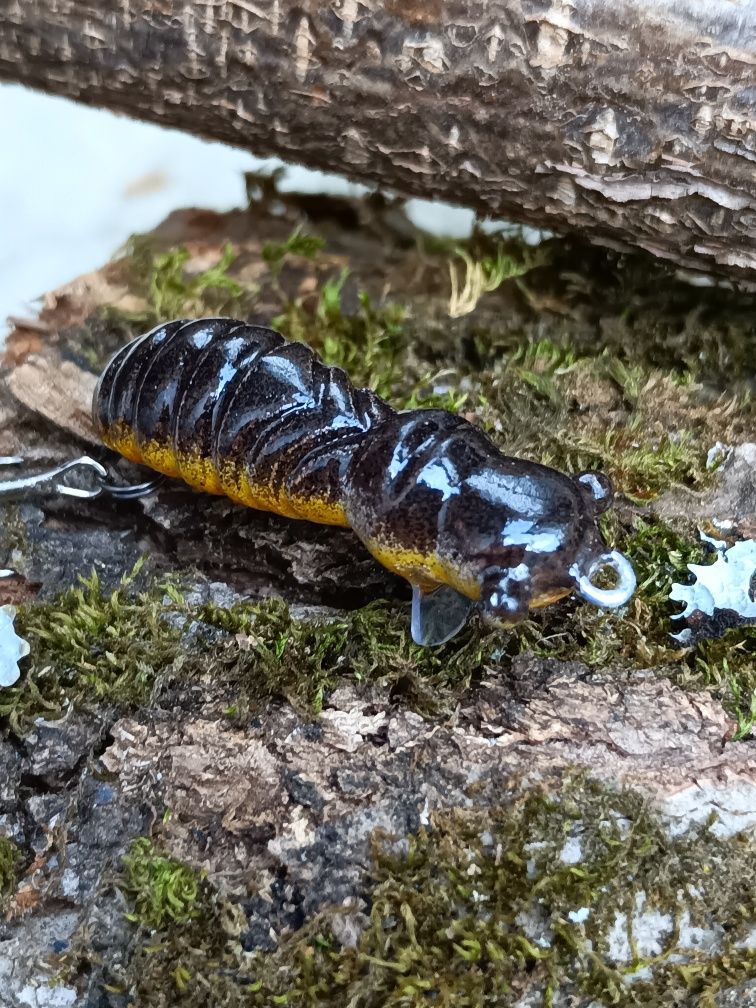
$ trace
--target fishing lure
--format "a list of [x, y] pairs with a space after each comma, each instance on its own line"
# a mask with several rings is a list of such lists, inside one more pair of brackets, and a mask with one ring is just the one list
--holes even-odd
[[[352, 528], [376, 559], [413, 585], [411, 634], [417, 643], [437, 646], [461, 629], [476, 604], [488, 618], [506, 626], [523, 620], [531, 608], [545, 606], [575, 591], [595, 605], [612, 608], [625, 604], [636, 587], [632, 566], [622, 554], [606, 549], [595, 519], [611, 502], [612, 488], [604, 475], [588, 472], [572, 478], [546, 466], [503, 455], [483, 432], [459, 416], [440, 409], [395, 410], [367, 388], [354, 388], [341, 368], [327, 366], [304, 343], [288, 342], [274, 330], [224, 318], [171, 321], [136, 339], [115, 354], [99, 379], [93, 402], [94, 423], [103, 443], [127, 458], [207, 493], [225, 495], [240, 504], [294, 518]], [[603, 567], [615, 570], [615, 588], [600, 587], [592, 580]]]

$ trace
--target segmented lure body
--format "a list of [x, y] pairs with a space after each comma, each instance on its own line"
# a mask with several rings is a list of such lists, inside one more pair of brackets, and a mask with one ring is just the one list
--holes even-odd
[[369, 390], [352, 388], [343, 370], [325, 366], [305, 344], [288, 342], [273, 330], [223, 319], [169, 322], [132, 342], [116, 355], [103, 373], [95, 395], [94, 420], [104, 442], [125, 456], [207, 492], [221, 494], [250, 507], [328, 524], [349, 525], [343, 507], [342, 487], [348, 462], [369, 429], [392, 410]]
[[[547, 467], [503, 455], [479, 428], [443, 410], [396, 411], [369, 390], [353, 388], [343, 370], [327, 366], [304, 344], [287, 342], [273, 330], [221, 318], [168, 322], [132, 342], [116, 354], [102, 374], [94, 396], [93, 420], [104, 443], [128, 458], [207, 492], [226, 495], [241, 504], [291, 517], [351, 527], [381, 563], [413, 584], [413, 637], [423, 643], [441, 643], [458, 630], [477, 601], [488, 615], [506, 624], [519, 621], [531, 607], [548, 604], [576, 589], [598, 605], [619, 605], [634, 589], [632, 570], [623, 556], [608, 553], [596, 526], [595, 515], [608, 504], [610, 495], [605, 479], [594, 473], [571, 478]], [[597, 567], [609, 564], [619, 573], [621, 585], [607, 592], [589, 581]]]

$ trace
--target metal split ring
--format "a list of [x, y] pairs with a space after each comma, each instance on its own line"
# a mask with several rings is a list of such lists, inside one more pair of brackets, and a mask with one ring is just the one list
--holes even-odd
[[[81, 456], [52, 469], [39, 473], [10, 480], [0, 481], [0, 501], [26, 499], [41, 494], [56, 493], [64, 496], [87, 500], [92, 500], [105, 496], [121, 501], [135, 500], [153, 493], [160, 484], [161, 479], [153, 479], [139, 484], [121, 485], [111, 482], [108, 470], [100, 463], [88, 456]], [[73, 474], [86, 474], [94, 485], [87, 488], [73, 485], [63, 478]], [[0, 457], [0, 466], [20, 465], [25, 461], [18, 457]]]

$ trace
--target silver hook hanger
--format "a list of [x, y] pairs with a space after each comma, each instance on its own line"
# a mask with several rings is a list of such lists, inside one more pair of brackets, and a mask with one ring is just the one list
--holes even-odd
[[[51, 493], [81, 499], [92, 500], [105, 496], [122, 501], [135, 500], [153, 493], [162, 481], [156, 478], [142, 483], [123, 486], [110, 482], [108, 470], [101, 464], [88, 456], [82, 456], [43, 472], [10, 480], [0, 480], [0, 502], [10, 500], [21, 500]], [[88, 475], [94, 485], [87, 488], [70, 484], [63, 478], [70, 474]], [[0, 457], [0, 466], [23, 465], [23, 458], [14, 457]]]

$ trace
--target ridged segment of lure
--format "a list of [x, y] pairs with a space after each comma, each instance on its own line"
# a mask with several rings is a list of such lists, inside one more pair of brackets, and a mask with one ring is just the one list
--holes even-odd
[[94, 420], [103, 442], [128, 458], [211, 494], [223, 494], [246, 506], [327, 524], [347, 525], [340, 488], [354, 448], [374, 422], [391, 410], [370, 391], [353, 389], [343, 371], [324, 365], [305, 344], [287, 342], [273, 330], [224, 319], [170, 322], [137, 339], [117, 353], [100, 378], [94, 400]]
[[[575, 591], [597, 605], [614, 608], [629, 600], [636, 583], [628, 559], [606, 549], [595, 519], [611, 502], [611, 487], [601, 474], [585, 473], [573, 478], [536, 463], [503, 455], [483, 432], [458, 416], [442, 410], [421, 409], [397, 412], [368, 389], [354, 389], [342, 369], [327, 366], [304, 344], [285, 341], [276, 331], [227, 318], [169, 321], [135, 340], [115, 355], [98, 381], [93, 407], [94, 422], [104, 443], [128, 458], [208, 493], [224, 494], [240, 504], [294, 518], [351, 527], [379, 561], [413, 585], [412, 634], [417, 643], [441, 644], [461, 629], [475, 605], [490, 619], [507, 626], [522, 620], [530, 609], [546, 605]], [[614, 568], [618, 584], [612, 589], [599, 588], [592, 580], [599, 569]]]

